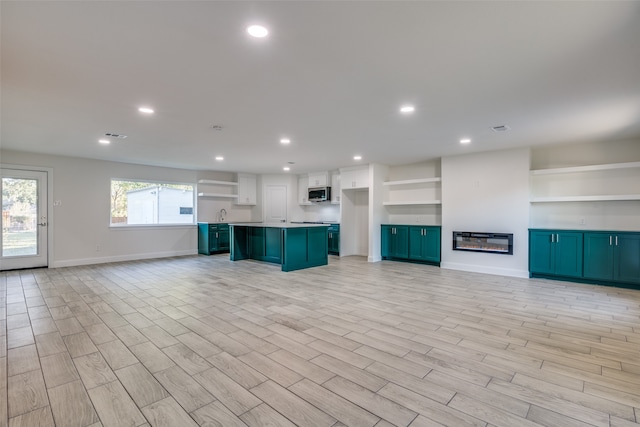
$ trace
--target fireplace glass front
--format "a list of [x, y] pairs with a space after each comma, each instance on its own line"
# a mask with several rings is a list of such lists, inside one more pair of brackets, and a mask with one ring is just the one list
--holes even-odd
[[453, 250], [505, 254], [513, 255], [513, 234], [497, 233], [463, 232], [459, 232], [453, 231]]

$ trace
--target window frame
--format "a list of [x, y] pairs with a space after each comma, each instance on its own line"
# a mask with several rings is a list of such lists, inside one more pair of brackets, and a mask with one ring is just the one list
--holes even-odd
[[[115, 230], [121, 230], [137, 228], [143, 228], [147, 229], [152, 228], [190, 228], [197, 227], [197, 186], [195, 182], [183, 182], [148, 179], [141, 179], [121, 178], [111, 177], [109, 181], [109, 209], [108, 220], [109, 228]], [[139, 224], [117, 223], [113, 222], [113, 181], [118, 181], [136, 183], [141, 183], [160, 186], [165, 185], [178, 185], [191, 186], [192, 190], [192, 205], [193, 211], [192, 218], [192, 222], [188, 223], [161, 223]]]

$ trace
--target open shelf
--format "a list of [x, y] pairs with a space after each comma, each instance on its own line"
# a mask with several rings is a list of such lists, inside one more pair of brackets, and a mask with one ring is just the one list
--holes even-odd
[[535, 203], [567, 202], [580, 202], [603, 201], [617, 201], [640, 200], [640, 194], [624, 194], [622, 195], [599, 195], [577, 196], [566, 196], [544, 197], [537, 197], [531, 198], [530, 203]]
[[238, 186], [238, 182], [225, 181], [221, 181], [204, 179], [201, 179], [197, 181], [200, 184], [223, 185], [221, 186]]
[[441, 182], [441, 178], [439, 177], [432, 177], [434, 178], [430, 178], [414, 179], [408, 180], [388, 181], [383, 183], [384, 186], [390, 186], [405, 185], [418, 184], [436, 182]]
[[400, 206], [421, 205], [439, 205], [441, 204], [441, 200], [417, 200], [415, 201], [391, 201], [383, 202], [384, 207], [385, 206]]
[[237, 199], [238, 195], [237, 194], [219, 193], [210, 193], [200, 192], [199, 194], [198, 192], [198, 197], [209, 197], [222, 198], [226, 198]]
[[622, 163], [605, 164], [558, 168], [532, 170], [530, 171], [531, 175], [539, 175], [560, 174], [573, 173], [586, 172], [610, 170], [617, 169], [636, 168], [640, 168], [640, 162], [628, 162]]

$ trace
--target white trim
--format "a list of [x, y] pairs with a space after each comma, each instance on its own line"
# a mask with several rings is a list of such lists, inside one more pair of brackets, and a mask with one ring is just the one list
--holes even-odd
[[505, 268], [493, 267], [481, 265], [476, 265], [457, 263], [445, 262], [447, 263], [441, 263], [441, 268], [446, 269], [480, 273], [504, 276], [523, 278], [529, 278], [529, 272], [525, 270], [520, 270]]
[[85, 265], [109, 263], [116, 262], [131, 261], [160, 258], [194, 255], [197, 255], [197, 248], [179, 251], [171, 251], [147, 253], [124, 255], [101, 257], [74, 259], [51, 262], [49, 268], [71, 267]]
[[415, 201], [391, 201], [383, 202], [384, 207], [385, 206], [398, 206], [421, 205], [441, 205], [441, 200], [419, 200]]
[[367, 260], [371, 263], [378, 262], [382, 261], [382, 257], [380, 256], [369, 256]]

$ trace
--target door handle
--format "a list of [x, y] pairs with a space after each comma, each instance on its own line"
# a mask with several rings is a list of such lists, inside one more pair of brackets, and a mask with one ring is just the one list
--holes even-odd
[[615, 239], [615, 245], [618, 246], [618, 237], [616, 234]]
[[214, 237], [218, 238], [218, 232], [216, 232], [216, 236]]
[[612, 244], [612, 237], [611, 234], [609, 240], [611, 241], [609, 243], [611, 247]]
[[559, 241], [559, 234], [556, 234], [556, 243], [560, 242]]
[[45, 222], [41, 222], [43, 223], [38, 223], [39, 226], [47, 226], [47, 223]]
[[555, 242], [555, 238], [553, 237], [556, 235], [552, 234], [551, 235], [551, 243], [554, 243]]

